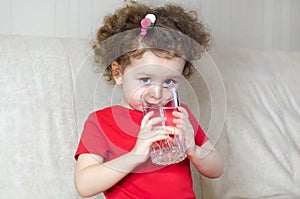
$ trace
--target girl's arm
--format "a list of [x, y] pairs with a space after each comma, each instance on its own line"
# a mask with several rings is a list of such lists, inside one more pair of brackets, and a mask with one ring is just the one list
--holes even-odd
[[194, 136], [194, 131], [193, 127], [190, 122], [187, 110], [182, 107], [177, 108], [179, 111], [174, 112], [173, 115], [177, 118], [172, 120], [176, 125], [176, 127], [180, 129], [184, 134], [187, 148], [187, 155], [190, 160], [195, 166], [198, 171], [203, 175], [209, 178], [217, 178], [222, 174], [223, 170], [223, 162], [220, 155], [209, 141], [207, 141], [201, 146], [196, 146]]
[[190, 147], [188, 155], [188, 157], [190, 160], [201, 174], [209, 178], [216, 178], [220, 176], [223, 172], [223, 162], [221, 157], [214, 147], [213, 146], [209, 141], [206, 141], [201, 147], [196, 145]]
[[114, 185], [118, 182], [129, 173], [136, 167], [142, 163], [142, 159], [136, 156], [131, 153], [126, 154], [108, 162], [103, 163], [103, 157], [92, 154], [81, 154], [78, 158], [76, 163], [75, 174], [75, 185], [78, 192], [80, 196], [85, 197], [90, 197], [100, 193], [108, 189]]
[[141, 123], [141, 126], [136, 143], [133, 149], [129, 152], [115, 159], [105, 162], [103, 158], [97, 155], [91, 154], [81, 154], [78, 158], [76, 165], [75, 172], [75, 177], [74, 175], [76, 189], [80, 196], [85, 197], [90, 197], [100, 193], [108, 189], [113, 186], [139, 165], [146, 161], [149, 157], [150, 147], [152, 143], [161, 140], [168, 138], [170, 132], [160, 130], [152, 131], [152, 126], [157, 123], [161, 123], [164, 119], [159, 117], [150, 119], [154, 112], [148, 112], [144, 117]]

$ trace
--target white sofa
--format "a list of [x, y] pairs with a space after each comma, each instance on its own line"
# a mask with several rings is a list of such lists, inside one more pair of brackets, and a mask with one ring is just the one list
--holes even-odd
[[[62, 198], [66, 199], [80, 198], [76, 193], [73, 181], [73, 173], [75, 162], [73, 158], [77, 145], [84, 120], [91, 111], [113, 103], [118, 97], [114, 91], [119, 88], [105, 85], [96, 73], [92, 72], [93, 64], [89, 41], [84, 40], [53, 38], [0, 35], [0, 148], [1, 152], [0, 181], [0, 197], [4, 199], [35, 198]], [[300, 88], [300, 52], [263, 52], [244, 49], [218, 47], [212, 49], [211, 56], [217, 65], [225, 86], [226, 102], [226, 114], [225, 122], [221, 134], [212, 131], [209, 135], [224, 158], [225, 167], [223, 176], [218, 179], [210, 180], [193, 173], [197, 198], [208, 199], [260, 198], [293, 199], [300, 198]], [[191, 79], [192, 88], [198, 96], [196, 103], [182, 90], [184, 100], [192, 106], [198, 107], [201, 113], [200, 122], [206, 131], [209, 127], [211, 116], [212, 99], [202, 78], [196, 76]], [[102, 98], [108, 94], [112, 97]]]

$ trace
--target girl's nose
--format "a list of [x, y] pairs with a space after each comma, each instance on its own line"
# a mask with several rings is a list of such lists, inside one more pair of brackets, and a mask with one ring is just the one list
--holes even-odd
[[158, 85], [154, 87], [153, 87], [151, 91], [151, 97], [155, 98], [156, 99], [161, 99], [162, 97], [162, 87]]
[[142, 97], [143, 102], [146, 106], [150, 106], [159, 105], [162, 99], [162, 90], [161, 86], [156, 85], [149, 88], [143, 93], [141, 97]]

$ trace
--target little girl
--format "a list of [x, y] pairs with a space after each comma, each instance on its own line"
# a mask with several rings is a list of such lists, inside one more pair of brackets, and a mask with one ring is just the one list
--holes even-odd
[[187, 12], [180, 6], [169, 5], [162, 7], [152, 8], [136, 3], [116, 11], [113, 15], [107, 16], [104, 21], [104, 25], [98, 30], [97, 41], [94, 47], [95, 57], [99, 64], [105, 67], [104, 74], [107, 80], [121, 86], [123, 97], [120, 104], [108, 107], [90, 114], [86, 121], [76, 154], [75, 184], [78, 192], [82, 197], [90, 197], [103, 192], [107, 198], [128, 199], [158, 199], [165, 198], [188, 199], [195, 198], [192, 182], [190, 167], [190, 161], [202, 175], [211, 178], [217, 178], [222, 174], [223, 164], [219, 155], [212, 145], [187, 106], [183, 104], [171, 114], [176, 118], [172, 121], [180, 131], [184, 134], [187, 158], [178, 163], [165, 166], [159, 166], [152, 163], [149, 156], [151, 146], [154, 142], [169, 138], [169, 131], [157, 131], [152, 128], [155, 124], [162, 122], [164, 118], [152, 117], [153, 112], [142, 114], [141, 95], [151, 84], [158, 84], [177, 88], [182, 75], [187, 78], [195, 71], [189, 61], [200, 56], [204, 49], [208, 47], [210, 36], [202, 24], [198, 22], [194, 12]]

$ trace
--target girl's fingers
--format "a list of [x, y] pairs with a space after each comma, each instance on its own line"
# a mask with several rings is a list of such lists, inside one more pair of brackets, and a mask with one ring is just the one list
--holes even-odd
[[149, 140], [149, 141], [154, 142], [161, 140], [162, 140], [166, 139], [170, 137], [170, 134], [174, 134], [173, 133], [171, 129], [169, 129], [163, 128], [165, 129], [161, 129], [153, 130], [152, 132], [152, 136]]
[[156, 117], [151, 119], [147, 122], [146, 126], [148, 127], [152, 127], [154, 125], [159, 124], [165, 121], [167, 119], [164, 117]]
[[172, 130], [164, 129], [157, 129], [152, 131], [154, 135], [167, 135], [172, 134]]
[[169, 134], [159, 134], [155, 136], [154, 136], [149, 139], [150, 142], [153, 143], [160, 140], [164, 140], [169, 138], [170, 137]]
[[184, 116], [188, 117], [188, 113], [185, 108], [181, 107], [178, 107], [179, 112], [183, 113], [184, 115]]
[[145, 115], [142, 120], [141, 123], [141, 128], [145, 127], [145, 126], [148, 122], [150, 118], [154, 113], [153, 111], [148, 112], [150, 113], [145, 114]]
[[177, 118], [184, 119], [188, 119], [188, 113], [184, 108], [180, 107], [178, 107], [178, 111], [175, 111], [172, 113], [174, 117], [175, 116]]
[[167, 119], [164, 117], [160, 117], [150, 118], [152, 117], [154, 112], [152, 111], [148, 113], [147, 113], [142, 120], [141, 124], [141, 128], [145, 128], [145, 127], [149, 128], [150, 126], [150, 128], [154, 125], [164, 122]]
[[173, 121], [173, 123], [178, 124], [184, 122], [184, 123], [188, 123], [189, 122], [188, 118], [187, 118], [181, 117], [183, 118], [175, 118], [171, 121]]
[[188, 112], [182, 107], [178, 107], [178, 111], [174, 111], [173, 114], [175, 118], [173, 119], [173, 123], [177, 125], [176, 126], [177, 128], [182, 130], [186, 136], [187, 135], [189, 137], [193, 135], [194, 135], [194, 130], [189, 120], [188, 116]]
[[146, 133], [141, 134], [139, 137], [139, 138], [144, 139], [152, 139], [153, 137], [160, 136], [165, 136], [163, 137], [167, 136], [168, 138], [169, 134], [173, 133], [169, 130], [161, 129], [157, 129], [155, 130], [149, 131]]

